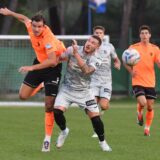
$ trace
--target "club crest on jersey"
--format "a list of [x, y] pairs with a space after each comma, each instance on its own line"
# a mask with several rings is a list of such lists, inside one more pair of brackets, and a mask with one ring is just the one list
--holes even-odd
[[100, 64], [97, 62], [96, 65], [98, 68]]
[[52, 48], [51, 44], [47, 44], [45, 45], [46, 49], [48, 49]]

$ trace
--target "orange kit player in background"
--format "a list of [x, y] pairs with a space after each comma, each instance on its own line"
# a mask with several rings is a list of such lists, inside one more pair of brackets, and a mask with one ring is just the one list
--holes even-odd
[[28, 72], [28, 73], [25, 78], [19, 92], [19, 96], [21, 100], [25, 100], [29, 98], [30, 98], [36, 87], [40, 85], [43, 81], [44, 82], [45, 92], [45, 136], [42, 148], [42, 152], [46, 152], [50, 151], [50, 145], [52, 132], [54, 124], [54, 120], [53, 109], [55, 98], [56, 97], [61, 76], [61, 64], [59, 64], [58, 60], [61, 53], [65, 51], [65, 47], [64, 46], [53, 34], [47, 25], [45, 25], [45, 20], [43, 16], [39, 14], [36, 15], [30, 19], [27, 17], [21, 14], [16, 13], [6, 8], [1, 8], [0, 10], [0, 14], [7, 16], [11, 16], [16, 18], [20, 21], [24, 23], [26, 27], [29, 34], [33, 49], [34, 49], [37, 58], [34, 60], [33, 65], [29, 66], [24, 66], [20, 67], [19, 72], [24, 73]]
[[143, 110], [145, 106], [147, 109], [146, 114], [146, 118], [144, 130], [144, 135], [146, 136], [150, 136], [150, 127], [152, 123], [152, 121], [154, 117], [154, 112], [153, 108], [155, 99], [156, 99], [155, 85], [155, 75], [154, 64], [156, 63], [159, 69], [160, 67], [160, 51], [158, 47], [150, 42], [151, 35], [151, 31], [150, 27], [146, 25], [142, 25], [139, 30], [140, 42], [132, 45], [128, 48], [133, 48], [137, 50], [140, 54], [140, 60], [133, 68], [125, 64], [124, 65], [131, 75], [132, 77], [132, 84], [134, 95], [136, 96], [137, 102], [137, 113], [138, 113], [137, 117], [137, 121], [140, 126], [143, 126]]

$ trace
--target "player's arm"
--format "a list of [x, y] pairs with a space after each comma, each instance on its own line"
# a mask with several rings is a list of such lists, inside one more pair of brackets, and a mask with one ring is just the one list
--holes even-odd
[[120, 70], [121, 64], [121, 63], [118, 57], [117, 57], [113, 59], [114, 63], [114, 67], [119, 70]]
[[59, 59], [56, 55], [56, 54], [52, 52], [48, 54], [48, 59], [47, 59], [41, 63], [29, 66], [23, 66], [19, 68], [19, 72], [24, 73], [28, 72], [29, 71], [39, 70], [50, 67], [54, 67], [59, 63]]
[[111, 56], [113, 60], [114, 64], [114, 67], [119, 70], [120, 70], [121, 64], [121, 62], [118, 57], [114, 46], [110, 43], [111, 52]]
[[17, 13], [12, 11], [7, 8], [0, 8], [0, 14], [7, 16], [11, 16], [18, 19], [20, 21], [24, 23], [25, 23], [30, 20], [29, 18], [22, 14]]
[[84, 74], [89, 75], [87, 74], [92, 74], [95, 70], [96, 69], [92, 66], [87, 65], [78, 53], [79, 52], [75, 52], [74, 55], [75, 59], [76, 57], [77, 63], [78, 65]]
[[79, 66], [83, 73], [87, 75], [88, 74], [90, 74], [94, 72], [95, 70], [96, 69], [92, 66], [87, 65], [78, 53], [77, 48], [77, 43], [74, 39], [73, 41], [73, 45], [72, 43], [73, 50], [73, 54], [77, 61], [78, 66]]
[[128, 65], [124, 63], [123, 64], [126, 69], [130, 74], [133, 78], [136, 74], [137, 73], [133, 71], [133, 67]]

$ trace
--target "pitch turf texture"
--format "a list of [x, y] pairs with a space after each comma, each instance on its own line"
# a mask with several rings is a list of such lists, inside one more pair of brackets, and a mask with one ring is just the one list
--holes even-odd
[[155, 118], [151, 130], [151, 136], [146, 138], [143, 134], [143, 127], [138, 126], [136, 123], [136, 116], [135, 101], [124, 101], [118, 100], [111, 102], [111, 108], [104, 114], [103, 119], [108, 142], [111, 146], [113, 150], [112, 152], [103, 152], [100, 148], [97, 139], [91, 138], [92, 133], [93, 133], [90, 121], [83, 111], [78, 108], [70, 108], [67, 113], [65, 113], [67, 121], [67, 125], [70, 129], [70, 133], [64, 145], [61, 149], [56, 149], [55, 144], [56, 139], [58, 135], [59, 131], [58, 127], [55, 125], [53, 137], [52, 136], [51, 153], [42, 153], [41, 150], [42, 145], [42, 141], [44, 137], [44, 121], [43, 123], [44, 115], [44, 108], [40, 107], [0, 107], [0, 159], [3, 160], [159, 160], [160, 154], [159, 146], [160, 138], [160, 107], [159, 102], [156, 103], [155, 108]]

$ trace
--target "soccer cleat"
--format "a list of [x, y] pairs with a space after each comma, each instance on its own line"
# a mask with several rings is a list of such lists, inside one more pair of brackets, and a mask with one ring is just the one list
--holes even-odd
[[57, 148], [61, 148], [63, 145], [65, 141], [65, 140], [67, 137], [69, 133], [69, 129], [67, 128], [63, 131], [61, 131], [59, 135], [57, 140], [56, 145]]
[[94, 131], [94, 135], [93, 133], [92, 138], [97, 138], [98, 136]]
[[150, 132], [149, 129], [145, 129], [144, 132], [144, 136], [150, 136]]
[[111, 152], [112, 150], [110, 146], [109, 146], [105, 140], [101, 142], [99, 142], [99, 143], [102, 150], [103, 151]]
[[50, 142], [48, 141], [44, 141], [43, 144], [42, 148], [42, 152], [50, 152]]
[[137, 119], [137, 123], [141, 126], [143, 126], [144, 121], [143, 120], [143, 115], [142, 114], [138, 114]]

